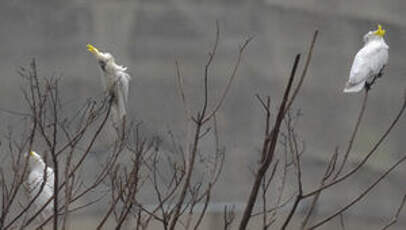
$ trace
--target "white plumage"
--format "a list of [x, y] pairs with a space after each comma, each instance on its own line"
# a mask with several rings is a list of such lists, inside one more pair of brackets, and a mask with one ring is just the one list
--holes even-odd
[[[358, 92], [362, 90], [366, 85], [370, 81], [377, 77], [381, 74], [384, 67], [387, 63], [388, 59], [388, 54], [389, 46], [385, 42], [383, 37], [384, 37], [385, 32], [379, 24], [377, 31], [371, 31], [364, 35], [364, 46], [355, 56], [350, 73], [349, 79], [346, 84], [344, 91], [345, 93]], [[369, 85], [367, 85], [367, 89], [369, 89]]]
[[127, 113], [126, 110], [128, 95], [130, 76], [126, 71], [127, 69], [126, 67], [116, 64], [113, 56], [109, 53], [105, 53], [101, 52], [92, 45], [88, 44], [87, 47], [90, 52], [95, 56], [99, 63], [102, 73], [102, 80], [104, 87], [104, 89], [113, 99], [111, 107], [111, 112], [114, 128], [119, 128], [125, 118]]
[[[54, 195], [54, 172], [52, 168], [46, 166], [40, 155], [33, 151], [29, 152], [28, 166], [29, 172], [27, 180], [27, 184], [29, 189], [29, 193], [32, 198], [36, 197], [39, 192], [39, 194], [34, 203], [38, 209], [43, 207], [48, 200]], [[50, 201], [42, 213], [44, 217], [49, 217], [53, 212], [53, 201]], [[42, 191], [40, 190], [43, 185]], [[45, 183], [43, 182], [45, 178]], [[43, 174], [46, 173], [46, 175]]]

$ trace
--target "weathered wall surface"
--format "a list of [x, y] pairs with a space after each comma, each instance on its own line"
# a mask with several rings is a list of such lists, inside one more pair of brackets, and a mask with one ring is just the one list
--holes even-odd
[[[199, 103], [199, 86], [208, 51], [214, 39], [215, 19], [219, 20], [221, 27], [221, 39], [218, 55], [211, 71], [213, 80], [213, 95], [217, 96], [235, 61], [239, 44], [248, 36], [256, 35], [243, 58], [239, 73], [219, 117], [220, 130], [228, 153], [224, 174], [215, 193], [214, 200], [225, 202], [242, 202], [246, 197], [251, 176], [249, 169], [255, 162], [262, 132], [262, 112], [254, 94], [271, 95], [274, 107], [278, 106], [278, 100], [296, 53], [304, 53], [315, 28], [320, 29], [320, 34], [312, 64], [300, 98], [295, 105], [304, 114], [298, 124], [298, 131], [303, 135], [306, 142], [305, 179], [311, 183], [316, 183], [327, 159], [336, 146], [344, 146], [347, 142], [361, 102], [361, 95], [345, 95], [341, 93], [347, 79], [353, 56], [362, 45], [362, 35], [380, 23], [387, 29], [387, 41], [391, 48], [390, 61], [384, 76], [373, 89], [369, 99], [369, 107], [355, 149], [355, 159], [364, 154], [389, 124], [400, 105], [404, 89], [406, 41], [406, 2], [399, 0], [382, 1], [306, 0], [222, 1], [148, 0], [94, 1], [75, 0], [71, 1], [4, 1], [0, 2], [0, 75], [3, 81], [0, 87], [0, 108], [19, 111], [24, 111], [23, 98], [19, 86], [21, 82], [16, 72], [17, 68], [28, 63], [32, 57], [36, 57], [41, 75], [61, 75], [63, 93], [67, 101], [81, 102], [102, 92], [101, 84], [97, 65], [87, 52], [85, 46], [88, 42], [113, 53], [120, 64], [127, 66], [133, 76], [130, 95], [130, 115], [133, 119], [142, 120], [148, 133], [164, 135], [169, 129], [177, 131], [182, 136], [179, 128], [183, 123], [182, 106], [176, 92], [175, 71], [175, 59], [181, 64], [191, 102]], [[355, 180], [340, 189], [348, 195], [341, 197], [326, 197], [320, 211], [331, 211], [367, 185], [371, 175], [376, 175], [404, 153], [405, 121], [397, 128], [379, 151], [378, 157], [370, 162], [370, 168]], [[397, 174], [393, 176], [372, 195], [377, 198], [357, 209], [351, 209], [348, 215], [363, 216], [357, 220], [390, 216], [405, 189], [401, 179], [406, 170], [398, 170]], [[13, 124], [2, 120], [0, 124], [2, 130]], [[391, 195], [382, 193], [391, 187]], [[2, 113], [7, 118], [13, 115]], [[361, 226], [365, 222], [357, 221]]]

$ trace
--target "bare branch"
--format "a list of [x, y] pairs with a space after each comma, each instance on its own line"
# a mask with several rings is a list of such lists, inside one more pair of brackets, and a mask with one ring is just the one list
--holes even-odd
[[406, 193], [403, 197], [403, 198], [400, 204], [391, 221], [385, 225], [382, 229], [383, 230], [389, 229], [392, 226], [397, 223], [400, 214], [402, 210], [403, 209], [406, 202]]
[[212, 111], [203, 119], [203, 123], [204, 123], [211, 119], [218, 110], [219, 110], [223, 103], [225, 99], [225, 98], [229, 91], [231, 87], [233, 81], [238, 71], [242, 57], [244, 51], [247, 46], [252, 40], [255, 37], [248, 37], [250, 38], [246, 39], [242, 45], [239, 50], [239, 56], [238, 54], [237, 60], [234, 66], [232, 73], [220, 98]]
[[355, 139], [357, 133], [359, 129], [360, 124], [362, 120], [363, 115], [366, 108], [367, 101], [368, 97], [368, 92], [370, 91], [365, 90], [364, 97], [359, 115], [358, 119], [355, 126], [352, 134], [346, 151], [342, 162], [339, 167], [337, 172], [334, 178], [335, 179], [339, 176], [343, 169], [348, 159], [348, 157], [352, 149], [352, 146]]
[[284, 94], [275, 123], [270, 135], [266, 136], [264, 141], [268, 143], [263, 147], [263, 156], [265, 156], [258, 169], [253, 186], [250, 193], [246, 207], [243, 213], [243, 216], [239, 228], [241, 230], [245, 230], [251, 217], [251, 214], [256, 201], [257, 195], [263, 178], [273, 158], [274, 152], [275, 151], [279, 134], [279, 130], [285, 115], [285, 107], [288, 101], [288, 97], [291, 90], [292, 85], [300, 58], [300, 53], [295, 58], [288, 84], [285, 90]]
[[359, 195], [349, 203], [342, 208], [338, 210], [333, 214], [326, 218], [320, 221], [308, 229], [309, 230], [315, 229], [321, 226], [326, 223], [330, 220], [339, 215], [351, 207], [362, 199], [380, 182], [389, 174], [401, 164], [406, 160], [406, 153], [402, 158], [397, 161], [394, 165], [387, 170], [373, 183]]

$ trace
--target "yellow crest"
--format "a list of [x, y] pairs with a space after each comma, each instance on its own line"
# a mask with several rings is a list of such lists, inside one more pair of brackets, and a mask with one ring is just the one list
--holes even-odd
[[32, 156], [35, 154], [33, 153], [35, 152], [31, 151], [28, 153]]
[[89, 51], [94, 54], [98, 54], [99, 53], [98, 49], [91, 45], [92, 44], [87, 44], [87, 47], [88, 51]]
[[375, 31], [374, 32], [375, 35], [382, 37], [385, 35], [386, 31], [384, 29], [383, 30], [381, 25], [378, 25], [378, 29]]

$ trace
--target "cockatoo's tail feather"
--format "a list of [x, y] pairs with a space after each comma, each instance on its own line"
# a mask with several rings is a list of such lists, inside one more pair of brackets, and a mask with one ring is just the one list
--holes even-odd
[[352, 84], [348, 82], [347, 83], [343, 91], [345, 93], [352, 93], [359, 92], [363, 89], [365, 85], [365, 81], [363, 82], [361, 82], [357, 84]]

